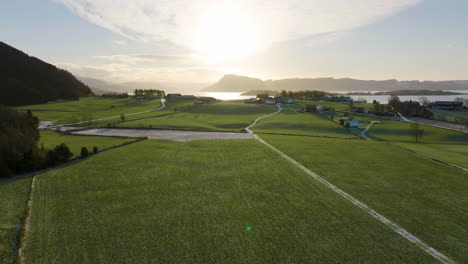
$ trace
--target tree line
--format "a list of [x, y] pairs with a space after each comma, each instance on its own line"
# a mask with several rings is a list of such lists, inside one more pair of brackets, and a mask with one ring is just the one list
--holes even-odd
[[63, 144], [58, 145], [53, 148], [46, 148], [42, 145], [39, 146], [40, 133], [38, 129], [39, 121], [37, 117], [33, 116], [31, 111], [22, 112], [0, 105], [0, 178], [10, 177], [17, 174], [45, 168], [63, 163], [68, 161], [72, 158], [73, 154], [67, 145]]
[[147, 96], [154, 95], [162, 97], [166, 96], [165, 95], [165, 91], [161, 90], [153, 89], [135, 89], [134, 91], [134, 95], [137, 97], [140, 96]]

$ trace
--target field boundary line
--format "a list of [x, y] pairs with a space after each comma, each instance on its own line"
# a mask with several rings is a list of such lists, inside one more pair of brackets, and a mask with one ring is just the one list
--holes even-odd
[[[50, 128], [57, 128], [65, 126], [70, 126], [72, 125], [83, 124], [98, 121], [99, 121], [116, 118], [120, 117], [120, 115], [116, 116], [108, 117], [92, 120], [79, 122], [66, 124], [61, 124], [49, 127]], [[161, 99], [161, 101], [162, 105], [158, 108], [150, 110], [140, 112], [125, 114], [122, 115], [129, 116], [134, 115], [141, 114], [145, 113], [158, 111], [163, 109], [166, 107], [166, 103], [164, 99]]]
[[[77, 157], [66, 163], [53, 167], [34, 172], [28, 173], [25, 175], [30, 175], [32, 177], [28, 195], [28, 199], [26, 203], [25, 213], [22, 219], [22, 226], [20, 230], [16, 260], [16, 264], [25, 264], [24, 250], [26, 246], [27, 242], [27, 235], [30, 229], [32, 205], [33, 205], [33, 197], [35, 181], [36, 177], [49, 171], [64, 168], [87, 159], [95, 155], [91, 155], [86, 157]], [[100, 154], [107, 151], [125, 146], [147, 140], [147, 138], [141, 138], [136, 140], [107, 148], [100, 151], [95, 154]], [[14, 178], [20, 178], [25, 176], [18, 176]]]
[[401, 149], [411, 152], [417, 155], [431, 160], [457, 169], [466, 172], [468, 172], [468, 169], [465, 168], [454, 164], [443, 161], [425, 154], [419, 152], [408, 148], [396, 145], [391, 143], [386, 143], [388, 144]]
[[444, 264], [455, 264], [456, 262], [447, 257], [442, 253], [431, 247], [423, 241], [410, 233], [405, 229], [372, 209], [352, 196], [326, 180], [310, 170], [295, 160], [285, 154], [253, 133], [250, 129], [253, 126], [261, 119], [278, 113], [282, 110], [281, 106], [277, 105], [279, 111], [256, 119], [253, 124], [246, 128], [246, 130], [254, 135], [256, 139], [275, 152], [312, 177], [333, 191], [337, 193], [366, 212], [379, 221], [384, 224], [392, 230], [420, 248]]

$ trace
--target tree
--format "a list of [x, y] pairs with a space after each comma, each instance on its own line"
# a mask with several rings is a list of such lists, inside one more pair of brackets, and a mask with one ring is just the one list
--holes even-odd
[[120, 119], [123, 123], [124, 122], [126, 118], [124, 114], [121, 114]]
[[429, 105], [429, 99], [428, 101], [427, 97], [423, 97], [425, 96], [419, 98], [419, 102], [422, 104], [420, 105], [427, 106]]
[[98, 153], [99, 150], [97, 146], [94, 146], [93, 148], [93, 152], [94, 154]]
[[89, 156], [89, 152], [87, 148], [86, 148], [84, 145], [81, 149], [80, 153], [81, 157], [85, 157]]
[[415, 140], [415, 142], [419, 142], [422, 138], [424, 133], [424, 129], [420, 128], [420, 125], [416, 123], [411, 123], [410, 126], [410, 136], [414, 138]]
[[390, 95], [388, 102], [389, 105], [393, 107], [392, 108], [396, 111], [401, 111], [401, 102], [398, 96], [394, 95]]
[[287, 97], [288, 96], [288, 92], [284, 90], [282, 90], [280, 94], [282, 97]]

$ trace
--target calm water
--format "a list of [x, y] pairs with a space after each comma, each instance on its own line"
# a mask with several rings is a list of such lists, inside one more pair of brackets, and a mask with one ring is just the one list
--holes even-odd
[[[187, 93], [192, 94], [198, 96], [202, 96], [213, 97], [217, 99], [224, 100], [241, 100], [251, 98], [256, 96], [242, 96], [241, 93], [227, 92], [197, 92], [193, 93]], [[468, 99], [468, 90], [460, 90], [452, 92], [466, 93], [463, 95], [456, 95], [434, 96], [424, 96], [430, 101], [452, 101], [457, 98], [461, 98]], [[389, 103], [388, 102], [389, 95], [354, 95], [350, 97], [356, 100], [362, 98], [366, 99], [368, 103], [372, 103], [374, 100], [378, 101], [383, 104]], [[410, 100], [415, 101], [419, 101], [420, 96], [399, 96], [401, 101], [408, 101]], [[332, 92], [337, 93], [344, 94], [349, 92], [338, 91], [340, 92]]]
[[[422, 97], [426, 97], [430, 102], [439, 101], [453, 101], [457, 98], [461, 98], [468, 99], [468, 90], [446, 90], [452, 92], [465, 93], [462, 95], [447, 95], [441, 96], [437, 95], [431, 96], [397, 96], [399, 97], [401, 101], [407, 101], [411, 100], [414, 101], [418, 101]], [[383, 104], [387, 104], [388, 102], [389, 96], [387, 95], [352, 95], [354, 96], [349, 96], [354, 100], [358, 100], [359, 98], [363, 98], [367, 100], [368, 103], [372, 103], [374, 99], [375, 100]], [[344, 94], [349, 92], [338, 91], [340, 92], [335, 92], [333, 93], [337, 93]]]

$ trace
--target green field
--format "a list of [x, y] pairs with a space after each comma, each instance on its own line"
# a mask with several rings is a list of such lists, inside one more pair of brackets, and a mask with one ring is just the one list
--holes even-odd
[[[400, 141], [406, 141], [413, 142], [415, 141], [414, 137], [410, 136], [410, 123], [406, 122], [397, 121], [381, 120], [382, 124], [374, 124], [368, 132], [368, 136], [372, 138], [377, 140]], [[468, 144], [468, 134], [462, 132], [445, 129], [424, 125], [420, 125], [421, 128], [424, 129], [424, 134], [421, 142], [428, 143], [441, 143], [464, 144]]]
[[468, 145], [459, 145], [437, 144], [405, 143], [401, 142], [397, 142], [396, 145], [404, 147], [416, 151], [434, 158], [460, 166], [468, 169]]
[[17, 252], [17, 244], [21, 227], [22, 221], [21, 221], [25, 211], [31, 180], [31, 178], [25, 178], [23, 179], [0, 179], [0, 259], [0, 263], [5, 264], [15, 263], [15, 260]]
[[161, 104], [159, 99], [142, 102], [134, 102], [134, 98], [114, 98], [94, 97], [82, 98], [78, 101], [67, 101], [63, 102], [19, 107], [18, 109], [29, 109], [42, 121], [56, 121], [56, 124], [73, 123], [85, 120], [89, 120], [114, 116], [118, 116], [121, 114], [127, 114], [140, 112], [158, 108]]
[[468, 237], [467, 229], [468, 225], [467, 205], [468, 201], [466, 194], [468, 187], [466, 173], [446, 166], [389, 145], [382, 142], [357, 140], [323, 139], [300, 137], [289, 137], [273, 135], [261, 135], [262, 138], [305, 166], [388, 218], [396, 222], [427, 243], [438, 250], [461, 263], [467, 263]]
[[43, 144], [47, 148], [52, 148], [64, 142], [70, 149], [73, 153], [75, 157], [80, 155], [81, 148], [84, 146], [90, 151], [92, 151], [93, 147], [97, 146], [99, 150], [100, 150], [130, 142], [135, 141], [135, 139], [127, 138], [104, 137], [96, 136], [88, 136], [66, 135], [51, 131], [41, 131], [40, 136], [40, 144]]
[[148, 140], [94, 156], [84, 161], [60, 170], [51, 171], [36, 178], [30, 233], [25, 253], [27, 263], [273, 263], [436, 263], [435, 259], [395, 233], [360, 209], [314, 180], [257, 141], [253, 140], [233, 140], [178, 142]]
[[288, 134], [300, 135], [319, 136], [336, 137], [353, 138], [354, 136], [344, 128], [338, 124], [324, 118], [317, 114], [307, 113], [297, 113], [297, 106], [285, 106], [281, 112], [275, 115], [262, 120], [252, 129], [256, 133], [265, 133]]
[[[177, 102], [169, 101], [166, 109], [160, 111], [131, 116], [127, 117], [125, 121], [116, 123], [117, 127], [157, 128], [164, 129], [189, 130], [220, 131], [239, 131], [246, 127], [259, 117], [277, 111], [275, 106], [244, 104], [238, 101], [229, 101], [210, 104], [193, 104], [193, 102], [181, 101]], [[101, 122], [101, 126], [109, 122], [116, 121], [116, 120], [105, 121]]]

